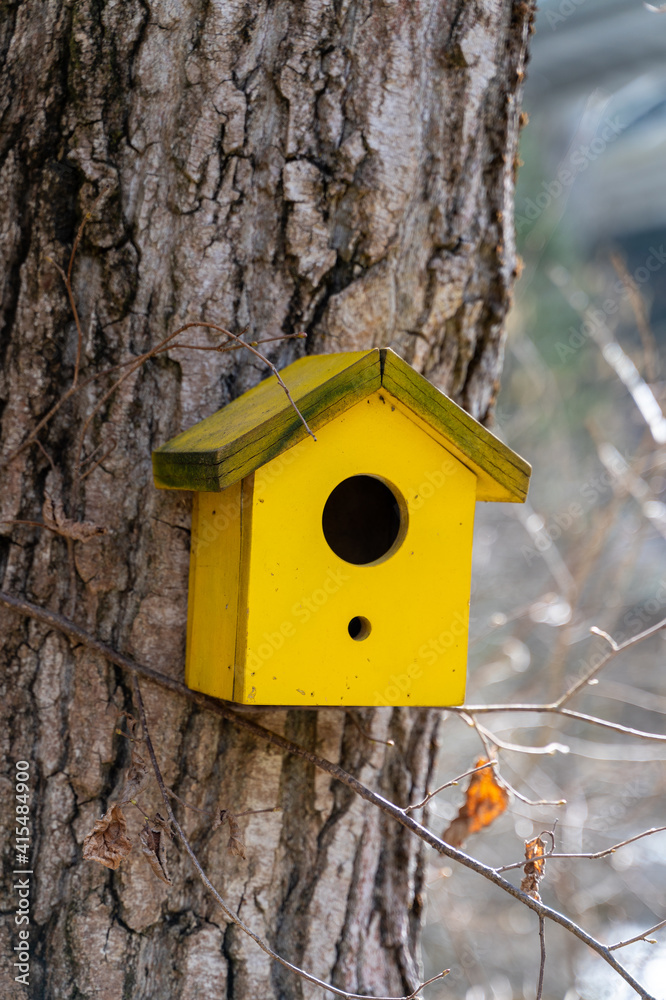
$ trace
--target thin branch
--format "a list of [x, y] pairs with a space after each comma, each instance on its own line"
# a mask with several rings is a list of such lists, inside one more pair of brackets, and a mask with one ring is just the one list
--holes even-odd
[[347, 714], [354, 726], [364, 738], [373, 743], [385, 745], [388, 747], [394, 747], [396, 742], [392, 739], [385, 740], [374, 737], [367, 732], [362, 726], [357, 717], [355, 712], [351, 710], [347, 710]]
[[62, 534], [54, 527], [50, 527], [43, 522], [25, 519], [1, 519], [0, 523], [19, 525], [24, 525], [41, 528], [45, 528], [52, 531], [57, 534]]
[[[463, 711], [460, 716], [475, 729], [482, 743], [486, 756], [491, 760], [494, 756], [491, 744], [496, 748], [522, 751], [527, 753], [542, 752], [537, 748], [523, 748], [517, 745], [504, 743], [489, 730], [478, 722], [475, 716]], [[559, 806], [567, 804], [564, 800], [531, 800], [516, 789], [507, 780], [498, 770], [496, 774], [496, 781], [506, 790], [521, 801], [530, 806], [547, 805]], [[561, 744], [552, 744], [559, 748]]]
[[[371, 1000], [371, 998], [339, 989], [321, 980], [280, 956], [231, 909], [210, 881], [176, 818], [171, 806], [170, 793], [166, 786], [158, 764], [148, 727], [145, 710], [136, 672], [132, 671], [132, 677], [134, 692], [138, 707], [144, 736], [157, 782], [160, 789], [170, 823], [178, 835], [194, 866], [201, 881], [212, 895], [228, 919], [239, 927], [271, 958], [300, 977], [324, 990], [349, 1000]], [[424, 986], [443, 978], [450, 970], [446, 970], [422, 984], [407, 997], [398, 999], [402, 1000], [414, 1000]], [[378, 1000], [397, 1000], [398, 998], [383, 997]]]
[[[109, 443], [106, 449], [103, 453], [80, 477], [81, 482], [84, 480], [108, 458], [113, 452], [117, 446], [117, 439], [112, 435]], [[91, 455], [86, 458], [85, 463], [89, 462], [94, 454], [98, 451], [101, 446], [100, 444]]]
[[30, 526], [48, 530], [55, 534], [67, 539], [71, 540], [71, 535], [66, 531], [62, 530], [55, 525], [46, 524], [42, 521], [23, 519], [0, 519], [0, 523], [22, 525]]
[[[7, 467], [31, 444], [37, 440], [37, 435], [51, 420], [66, 402], [76, 393], [102, 378], [132, 366], [138, 367], [150, 358], [169, 350], [169, 345], [174, 338], [190, 327], [203, 326], [212, 327], [238, 341], [232, 345], [234, 349], [246, 348], [252, 350], [255, 343], [264, 343], [264, 340], [248, 344], [227, 331], [210, 324], [196, 322], [188, 324], [170, 334], [149, 351], [92, 374], [82, 381], [71, 385], [20, 444], [8, 455], [0, 460], [0, 471]], [[282, 337], [266, 338], [266, 341], [302, 338], [302, 334], [287, 334]], [[256, 351], [252, 351], [263, 359], [263, 355]], [[302, 419], [300, 412], [296, 407], [298, 415]], [[267, 364], [271, 364], [265, 359]]]
[[[246, 346], [256, 347], [261, 344], [266, 343], [294, 339], [305, 339], [308, 335], [302, 331], [294, 334], [285, 334], [280, 336], [263, 338], [253, 341], [214, 346], [208, 345], [200, 345], [177, 343], [173, 344], [168, 348], [162, 350], [174, 350], [180, 348], [213, 352], [220, 353], [228, 353], [239, 350]], [[246, 327], [239, 336], [241, 336], [248, 328]]]
[[617, 655], [625, 650], [633, 647], [666, 627], [666, 618], [646, 630], [620, 644], [613, 643], [611, 650], [601, 661], [570, 686], [564, 694], [552, 704], [560, 709], [593, 678]]
[[78, 504], [81, 459], [86, 435], [95, 416], [120, 386], [124, 382], [139, 370], [146, 361], [165, 350], [177, 337], [188, 329], [199, 328], [210, 329], [229, 338], [242, 348], [246, 348], [272, 371], [308, 434], [316, 441], [316, 438], [293, 399], [276, 366], [264, 355], [251, 344], [244, 341], [237, 335], [216, 324], [203, 321], [193, 321], [185, 324], [162, 340], [155, 347], [136, 358], [127, 371], [123, 373], [101, 397], [87, 416], [80, 431], [76, 451], [72, 492], [74, 505]]
[[[410, 816], [398, 806], [372, 790], [339, 766], [276, 733], [266, 729], [220, 700], [189, 689], [184, 684], [150, 667], [140, 664], [118, 652], [60, 614], [40, 607], [24, 599], [0, 591], [0, 603], [26, 616], [43, 622], [98, 653], [109, 661], [137, 676], [142, 676], [177, 694], [203, 709], [231, 721], [240, 728], [271, 745], [311, 763], [343, 783], [362, 798], [378, 808], [439, 853], [482, 876], [538, 914], [560, 925], [592, 949], [632, 987], [642, 1000], [655, 1000], [614, 957], [608, 947], [588, 933], [571, 919], [531, 897], [509, 882], [493, 869], [448, 844]], [[326, 709], [318, 706], [319, 712]]]
[[614, 652], [618, 652], [619, 648], [618, 645], [612, 637], [608, 633], [601, 629], [595, 626], [590, 628], [590, 633], [595, 634], [605, 639], [609, 644]]
[[666, 919], [661, 921], [644, 932], [632, 938], [625, 941], [619, 942], [613, 945], [609, 946], [609, 951], [613, 951], [619, 949], [636, 942], [644, 940], [651, 944], [658, 943], [653, 939], [649, 939], [647, 935], [651, 934], [665, 926], [666, 926]]
[[42, 453], [48, 462], [50, 466], [53, 473], [57, 474], [56, 468], [52, 458], [38, 439], [35, 442]]
[[483, 747], [485, 756], [488, 760], [492, 760], [496, 756], [493, 748], [494, 744], [487, 731], [480, 726], [474, 715], [469, 713], [464, 708], [459, 714], [460, 716], [467, 725], [474, 729]]
[[[616, 844], [610, 847], [597, 852], [583, 853], [554, 853], [554, 847], [548, 853], [544, 854], [544, 858], [553, 859], [583, 859], [594, 860], [603, 858], [612, 854], [620, 848], [643, 838], [666, 830], [666, 826], [662, 826], [657, 828], [652, 828]], [[497, 872], [502, 872], [522, 867], [525, 860], [496, 868]]]
[[491, 760], [479, 766], [462, 773], [461, 775], [443, 784], [433, 791], [428, 793], [422, 801], [405, 807], [404, 812], [406, 813], [423, 807], [435, 796], [440, 792], [448, 787], [455, 786], [464, 778], [486, 769], [495, 767], [499, 764], [497, 760]]
[[[83, 341], [83, 335], [79, 316], [70, 280], [71, 270], [73, 259], [73, 255], [71, 256], [67, 274], [59, 264], [50, 257], [46, 256], [46, 260], [53, 265], [58, 272], [64, 283], [68, 299], [73, 316], [77, 333], [77, 345], [74, 374], [71, 388], [76, 388], [79, 375]], [[78, 240], [83, 226], [89, 217], [87, 213], [77, 235]]]
[[569, 747], [563, 744], [555, 742], [550, 743], [543, 747], [527, 746], [505, 742], [485, 727], [476, 721], [475, 724], [482, 733], [499, 749], [531, 755], [546, 755], [551, 756], [558, 752], [565, 753], [569, 753]]
[[273, 807], [269, 807], [260, 809], [255, 809], [247, 810], [234, 814], [236, 818], [243, 817], [248, 815], [252, 815], [266, 813], [276, 813], [282, 811], [280, 806]]
[[[200, 815], [205, 816], [214, 821], [219, 815], [220, 809], [207, 810], [197, 807], [178, 796], [172, 789], [165, 785], [167, 793], [171, 798], [180, 803], [183, 807]], [[236, 818], [259, 813], [274, 813], [280, 811], [279, 806], [253, 810], [248, 810], [238, 813], [234, 812], [233, 814]]]
[[27, 436], [16, 448], [0, 461], [0, 472], [12, 462], [32, 443], [37, 443], [39, 447], [43, 449], [36, 436], [47, 425], [68, 399], [78, 392], [100, 379], [128, 367], [136, 362], [140, 356], [136, 356], [92, 374], [81, 382], [72, 386], [61, 396]]
[[553, 714], [568, 718], [576, 719], [590, 724], [643, 739], [659, 742], [666, 742], [666, 735], [639, 730], [584, 713], [559, 707], [556, 703], [549, 704], [499, 703], [488, 705], [445, 706], [447, 711], [458, 714], [472, 714], [509, 713], [515, 712], [522, 713]]
[[530, 806], [539, 806], [544, 805], [560, 807], [567, 804], [567, 800], [533, 800], [521, 793], [502, 775], [498, 775], [498, 782], [508, 791], [519, 800]]
[[92, 217], [92, 213], [108, 189], [100, 192], [90, 209], [84, 215], [76, 234], [70, 255], [67, 272], [50, 257], [46, 258], [58, 271], [64, 283], [77, 331], [77, 347], [72, 389], [76, 388], [79, 376], [83, 342], [83, 333], [71, 283], [71, 278], [76, 255], [86, 224]]
[[539, 927], [540, 949], [540, 963], [538, 980], [536, 996], [536, 1000], [542, 1000], [546, 957], [545, 938], [545, 922], [543, 916], [539, 915]]

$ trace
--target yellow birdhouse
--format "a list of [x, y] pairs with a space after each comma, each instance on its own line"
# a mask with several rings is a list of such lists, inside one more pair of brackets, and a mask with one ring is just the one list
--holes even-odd
[[187, 644], [186, 683], [192, 688], [226, 700], [255, 705], [460, 705], [465, 689], [473, 521], [476, 500], [522, 502], [526, 495], [531, 467], [388, 348], [368, 351], [303, 357], [281, 373], [296, 405], [318, 437], [313, 441], [276, 380], [271, 377], [152, 453], [156, 486], [194, 491]]

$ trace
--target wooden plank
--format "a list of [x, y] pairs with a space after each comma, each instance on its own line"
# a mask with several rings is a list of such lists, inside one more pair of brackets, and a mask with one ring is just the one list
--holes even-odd
[[[222, 409], [171, 440], [153, 453], [153, 467], [156, 486], [166, 488], [218, 491], [238, 481], [308, 435], [301, 421], [274, 377], [270, 377]], [[295, 362], [281, 373], [297, 406], [314, 431], [379, 387], [381, 378], [379, 349], [369, 351], [306, 357]]]
[[526, 496], [531, 472], [531, 466], [411, 367], [389, 348], [382, 350], [382, 386], [425, 422], [435, 432], [440, 434], [450, 449], [478, 477], [477, 500], [523, 502]]
[[223, 493], [195, 493], [193, 506], [185, 680], [188, 687], [228, 700], [233, 697], [238, 607], [238, 585], [241, 551], [241, 486], [239, 482]]
[[235, 668], [233, 694], [233, 700], [239, 703], [254, 704], [256, 692], [248, 674], [247, 658], [250, 576], [257, 559], [251, 559], [254, 544], [253, 531], [253, 514], [255, 483], [254, 474], [249, 474], [239, 485], [241, 492], [241, 527], [240, 564]]

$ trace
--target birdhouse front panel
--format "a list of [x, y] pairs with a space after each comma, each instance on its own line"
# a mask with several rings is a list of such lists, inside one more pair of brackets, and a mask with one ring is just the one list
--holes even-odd
[[188, 622], [186, 681], [190, 687], [238, 703], [261, 705], [458, 705], [464, 699], [473, 519], [476, 499], [521, 501], [526, 494], [529, 466], [392, 352], [374, 351], [303, 358], [282, 373], [300, 412], [316, 430], [317, 442], [307, 436], [299, 415], [274, 381], [263, 383], [154, 453], [155, 478], [159, 487], [195, 489]]
[[319, 430], [316, 448], [305, 440], [258, 471], [243, 493], [243, 534], [251, 520], [240, 599], [234, 701], [261, 704], [373, 705], [398, 703], [424, 705], [459, 703], [464, 697], [472, 535], [476, 480], [474, 475], [430, 437], [421, 433], [386, 392], [374, 394]]

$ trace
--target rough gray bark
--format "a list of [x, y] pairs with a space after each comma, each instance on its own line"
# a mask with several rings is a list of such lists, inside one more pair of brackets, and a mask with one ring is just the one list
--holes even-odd
[[[49, 257], [65, 266], [80, 218], [95, 204], [74, 268], [74, 289], [84, 325], [83, 377], [147, 349], [186, 320], [205, 319], [259, 337], [308, 330], [309, 340], [269, 345], [272, 359], [284, 365], [300, 352], [392, 346], [481, 420], [489, 413], [502, 359], [502, 326], [516, 269], [512, 221], [513, 176], [530, 5], [509, 0], [392, 2], [385, 0], [194, 0], [153, 4], [143, 0], [29, 0], [0, 4], [0, 249], [3, 455], [15, 448], [72, 383], [77, 337], [66, 295]], [[172, 847], [172, 888], [157, 881], [138, 851], [115, 873], [81, 859], [81, 842], [121, 786], [128, 746], [114, 733], [119, 709], [133, 707], [127, 677], [55, 633], [3, 610], [2, 747], [11, 777], [15, 759], [29, 759], [35, 770], [31, 989], [17, 986], [8, 962], [0, 971], [5, 997], [192, 998], [311, 997], [316, 991], [279, 968], [224, 921]], [[248, 862], [226, 855], [226, 836], [191, 811], [182, 818], [211, 876], [231, 905], [285, 957], [351, 991], [402, 994], [417, 984], [423, 858], [419, 845], [330, 779], [146, 684], [144, 696], [166, 779], [180, 795], [199, 807], [278, 810], [242, 819]], [[63, 476], [69, 515], [105, 526], [109, 533], [73, 547], [77, 621], [119, 649], [174, 676], [182, 677], [186, 609], [190, 498], [153, 489], [150, 450], [228, 401], [266, 374], [250, 356], [180, 350], [150, 361], [111, 398], [90, 426], [85, 452], [117, 440], [115, 450], [84, 480], [79, 501], [72, 495], [77, 437], [101, 387], [75, 395], [32, 445], [1, 471], [0, 518], [39, 520], [51, 459]], [[396, 748], [369, 743], [343, 712], [265, 712], [261, 722], [319, 750], [402, 804], [421, 796], [434, 760], [436, 716], [432, 711], [367, 710], [364, 725]], [[2, 587], [66, 612], [70, 593], [67, 541], [47, 530], [0, 524]], [[5, 872], [12, 868], [13, 814], [2, 808]], [[2, 954], [10, 955], [15, 927], [7, 920], [0, 932]], [[10, 880], [3, 884], [2, 910], [16, 908]], [[154, 810], [159, 798], [149, 791], [141, 805]], [[130, 833], [135, 842], [142, 818], [135, 814]], [[3, 801], [12, 802], [12, 785], [5, 781]]]

